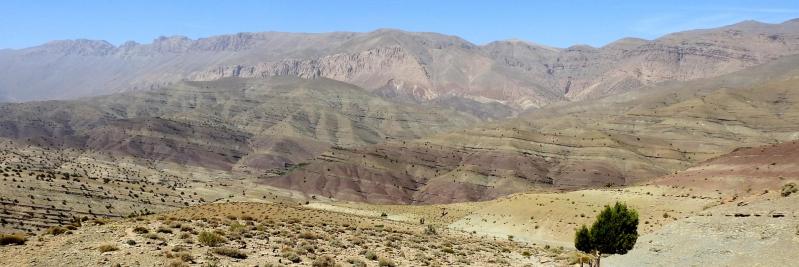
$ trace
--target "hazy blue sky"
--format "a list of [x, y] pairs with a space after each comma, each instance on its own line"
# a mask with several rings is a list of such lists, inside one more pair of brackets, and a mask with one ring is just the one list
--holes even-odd
[[195, 38], [227, 33], [265, 31], [310, 32], [349, 31], [368, 31], [379, 28], [396, 28], [413, 31], [430, 31], [457, 35], [478, 44], [501, 39], [517, 38], [553, 46], [564, 47], [576, 44], [603, 45], [618, 38], [631, 36], [651, 39], [670, 32], [698, 28], [715, 27], [749, 19], [775, 23], [799, 17], [799, 0], [787, 1], [664, 1], [658, 2], [645, 0], [631, 1], [421, 1], [343, 1], [323, 0], [315, 1], [185, 0], [70, 1], [2, 0], [0, 4], [0, 48], [20, 48], [40, 44], [49, 40], [82, 38], [107, 40], [117, 45], [128, 40], [146, 43], [159, 36], [182, 35]]

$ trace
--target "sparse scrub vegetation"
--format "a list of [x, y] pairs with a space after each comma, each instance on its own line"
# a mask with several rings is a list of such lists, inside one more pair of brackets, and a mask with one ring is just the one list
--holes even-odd
[[364, 253], [364, 257], [369, 260], [373, 260], [373, 261], [378, 259], [378, 255], [372, 251], [367, 251]]
[[384, 257], [380, 257], [378, 260], [378, 266], [385, 267], [396, 267], [397, 265], [394, 261], [388, 258]]
[[23, 245], [26, 243], [27, 239], [26, 235], [21, 234], [0, 234], [0, 244], [1, 246], [10, 245]]
[[219, 234], [205, 231], [199, 233], [197, 237], [197, 241], [201, 244], [208, 246], [214, 247], [226, 242], [225, 238]]
[[314, 260], [311, 265], [314, 267], [334, 267], [336, 266], [336, 262], [334, 258], [328, 255], [323, 255], [321, 256], [320, 256], [315, 259]]
[[120, 250], [119, 249], [116, 245], [112, 244], [105, 244], [98, 246], [96, 249], [102, 253], [114, 251]]
[[145, 234], [149, 233], [149, 231], [146, 227], [138, 226], [136, 227], [134, 227], [132, 231], [135, 233], [140, 234]]
[[781, 196], [786, 197], [790, 196], [792, 194], [796, 193], [799, 189], [795, 183], [791, 182], [784, 185], [781, 190]]
[[228, 247], [219, 247], [217, 248], [213, 248], [212, 251], [215, 254], [221, 255], [233, 258], [240, 259], [246, 259], [247, 257], [246, 253], [243, 252], [237, 249]]
[[55, 235], [60, 235], [66, 233], [67, 233], [68, 230], [66, 228], [58, 226], [53, 226], [49, 228], [48, 228], [46, 232], [47, 234], [57, 236]]
[[293, 263], [298, 263], [302, 261], [301, 257], [298, 254], [291, 250], [288, 250], [283, 252], [282, 256], [286, 259]]

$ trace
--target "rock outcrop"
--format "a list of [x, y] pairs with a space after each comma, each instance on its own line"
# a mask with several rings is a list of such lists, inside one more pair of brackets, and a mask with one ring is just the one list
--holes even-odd
[[485, 200], [501, 195], [533, 189], [566, 189], [637, 184], [690, 167], [699, 162], [727, 153], [741, 146], [754, 146], [795, 140], [799, 131], [799, 110], [795, 104], [799, 99], [796, 89], [799, 57], [794, 56], [716, 78], [661, 84], [647, 89], [601, 99], [554, 106], [522, 114], [516, 119], [445, 133], [410, 141], [391, 141], [359, 148], [333, 150], [318, 157], [310, 163], [283, 176], [264, 180], [267, 184], [345, 200], [405, 203], [440, 203]]
[[366, 33], [345, 33], [303, 34], [268, 32], [225, 35], [194, 40], [179, 36], [158, 38], [150, 44], [126, 43], [116, 48], [106, 42], [88, 40], [58, 41], [27, 49], [0, 52], [0, 94], [13, 101], [72, 98], [130, 90], [149, 90], [166, 86], [182, 80], [207, 80], [225, 77], [256, 77], [286, 75], [310, 78], [324, 77], [354, 84], [383, 95], [423, 102], [444, 97], [457, 97], [490, 101], [519, 110], [540, 107], [559, 102], [595, 98], [634, 90], [663, 81], [678, 80], [682, 81], [721, 75], [771, 61], [784, 56], [799, 53], [799, 23], [790, 20], [777, 25], [748, 21], [720, 28], [673, 33], [654, 40], [625, 38], [599, 48], [581, 45], [561, 49], [515, 40], [493, 42], [483, 46], [476, 45], [455, 36], [384, 29]]

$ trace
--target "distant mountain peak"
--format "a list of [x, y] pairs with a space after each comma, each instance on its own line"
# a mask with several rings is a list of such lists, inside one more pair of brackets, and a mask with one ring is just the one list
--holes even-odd
[[799, 18], [793, 18], [795, 19], [788, 20], [783, 22], [782, 24], [799, 24]]
[[496, 42], [504, 42], [517, 45], [520, 44], [528, 46], [540, 48], [545, 49], [552, 51], [558, 51], [561, 49], [559, 48], [545, 45], [530, 41], [517, 38], [510, 38], [512, 39], [507, 39]]
[[651, 41], [645, 39], [632, 37], [626, 37], [621, 39], [620, 39], [607, 44], [607, 45], [603, 46], [603, 48], [623, 48], [636, 47], [647, 43]]
[[584, 51], [588, 51], [597, 50], [597, 48], [590, 45], [584, 44], [575, 44], [577, 45], [573, 45], [567, 48], [566, 49], [566, 50], [573, 51], [577, 51], [579, 50]]
[[51, 41], [40, 46], [33, 48], [37, 50], [41, 49], [48, 52], [53, 52], [62, 53], [68, 55], [95, 56], [102, 55], [106, 55], [114, 51], [116, 47], [112, 44], [104, 40], [76, 39], [72, 40], [61, 40]]

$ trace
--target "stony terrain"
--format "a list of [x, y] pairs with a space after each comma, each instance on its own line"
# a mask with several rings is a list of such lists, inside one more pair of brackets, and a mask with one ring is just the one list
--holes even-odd
[[799, 164], [796, 160], [799, 156], [799, 143], [795, 141], [765, 146], [739, 148], [730, 153], [701, 163], [678, 173], [657, 178], [647, 183], [657, 185], [689, 187], [694, 188], [698, 191], [707, 192], [728, 197], [727, 201], [738, 195], [743, 196], [768, 190], [776, 192], [785, 184], [795, 180], [799, 177]]
[[407, 266], [519, 266], [524, 265], [557, 266], [567, 264], [572, 256], [565, 249], [536, 246], [501, 239], [497, 240], [477, 237], [426, 224], [396, 222], [382, 219], [355, 217], [350, 215], [291, 206], [262, 203], [229, 203], [204, 205], [156, 215], [139, 217], [112, 222], [101, 222], [99, 226], [90, 226], [91, 222], [68, 233], [56, 235], [42, 234], [32, 237], [27, 246], [0, 246], [0, 265], [29, 266], [80, 265], [87, 266], [264, 266]]
[[799, 149], [796, 142], [740, 149], [729, 154], [718, 157], [676, 174], [655, 179], [652, 183], [668, 185], [672, 188], [682, 188], [698, 195], [715, 196], [722, 204], [707, 209], [693, 216], [677, 221], [658, 230], [641, 236], [635, 248], [626, 255], [610, 256], [604, 263], [614, 266], [672, 266], [676, 264], [698, 266], [771, 266], [792, 265], [795, 260], [793, 256], [799, 252], [799, 199], [796, 193], [799, 189], [799, 175], [794, 167]]
[[[755, 251], [777, 265], [791, 261], [781, 252], [796, 249], [796, 195], [781, 196], [786, 184], [799, 182], [799, 176], [783, 172], [777, 176], [772, 169], [753, 167], [758, 165], [775, 166], [791, 163], [795, 157], [796, 143], [788, 143], [739, 150], [704, 162], [694, 168], [632, 187], [542, 193], [532, 192], [516, 194], [489, 201], [434, 205], [377, 205], [315, 197], [304, 200], [287, 192], [272, 191], [272, 195], [249, 191], [239, 194], [227, 188], [230, 195], [216, 200], [217, 204], [200, 204], [189, 208], [163, 206], [157, 214], [107, 220], [101, 213], [64, 221], [60, 229], [54, 223], [44, 230], [30, 232], [25, 246], [0, 246], [0, 264], [19, 266], [50, 266], [64, 264], [146, 266], [169, 264], [173, 266], [216, 264], [223, 266], [280, 265], [308, 265], [332, 260], [343, 265], [364, 266], [469, 265], [492, 266], [556, 266], [573, 265], [582, 256], [572, 249], [573, 232], [579, 225], [590, 223], [603, 205], [623, 200], [639, 211], [641, 237], [635, 249], [625, 256], [612, 256], [602, 261], [611, 266], [670, 265], [688, 262], [700, 265], [717, 265], [749, 266], [766, 262], [748, 252]], [[697, 169], [706, 170], [709, 165], [727, 169], [725, 176], [707, 176], [727, 186], [718, 190], [682, 177], [696, 177]], [[200, 241], [204, 231], [225, 237], [222, 244], [212, 245]], [[738, 175], [756, 177], [760, 183], [739, 182]], [[768, 155], [766, 160], [754, 161], [743, 159], [757, 154]], [[203, 192], [203, 187], [180, 190]], [[753, 190], [751, 184], [765, 185]], [[24, 208], [9, 204], [6, 208]]]
[[603, 260], [603, 264], [610, 266], [670, 266], [679, 265], [702, 266], [789, 266], [794, 264], [796, 255], [799, 251], [799, 212], [797, 208], [797, 196], [782, 197], [775, 191], [764, 195], [706, 210], [702, 214], [674, 222], [653, 233], [647, 234], [639, 238], [635, 249], [624, 255], [616, 255]]
[[264, 79], [228, 79], [206, 82], [186, 82], [159, 90], [105, 96], [71, 101], [50, 101], [0, 105], [0, 136], [43, 146], [65, 146], [125, 156], [133, 156], [156, 161], [165, 161], [216, 169], [249, 171], [262, 174], [267, 171], [278, 172], [293, 164], [301, 163], [332, 147], [350, 147], [382, 142], [388, 138], [411, 139], [461, 127], [477, 121], [474, 117], [447, 109], [435, 109], [386, 101], [352, 85], [325, 79], [310, 80], [288, 77], [276, 77]]
[[799, 165], [799, 19], [776, 24], [748, 21], [720, 28], [673, 33], [654, 40], [626, 38], [599, 48], [576, 46], [560, 49], [514, 40], [475, 45], [454, 36], [383, 29], [367, 33], [244, 33], [192, 40], [182, 37], [162, 37], [149, 44], [128, 43], [117, 47], [103, 41], [67, 40], [21, 50], [0, 50], [0, 101], [62, 99], [0, 104], [0, 266], [12, 266], [546, 266], [578, 265], [591, 257], [573, 250], [574, 230], [591, 222], [604, 206], [620, 200], [638, 211], [640, 239], [631, 252], [602, 259], [610, 266], [791, 266], [799, 249]]
[[3, 189], [0, 199], [0, 230], [33, 233], [45, 230], [52, 226], [67, 225], [79, 220], [117, 218], [155, 213], [218, 201], [271, 201], [288, 203], [303, 200], [301, 196], [293, 198], [292, 193], [266, 187], [252, 187], [253, 179], [246, 176], [233, 176], [226, 172], [168, 163], [155, 163], [133, 157], [113, 157], [97, 153], [74, 149], [44, 148], [21, 144], [11, 140], [1, 140], [0, 145], [0, 185]]
[[548, 191], [614, 185], [628, 185], [688, 168], [701, 161], [727, 153], [738, 147], [782, 142], [796, 139], [799, 111], [796, 107], [797, 57], [791, 56], [727, 75], [684, 82], [670, 82], [602, 99], [555, 105], [521, 114], [515, 119], [487, 123], [479, 118], [456, 110], [387, 100], [356, 86], [323, 78], [268, 77], [255, 79], [227, 78], [215, 81], [185, 82], [157, 90], [111, 95], [78, 100], [34, 102], [0, 105], [0, 135], [24, 143], [47, 147], [66, 147], [122, 157], [133, 157], [155, 162], [167, 162], [224, 171], [236, 176], [261, 176], [259, 183], [305, 193], [309, 196], [380, 203], [444, 203], [485, 200], [528, 190]]
[[520, 115], [517, 119], [487, 124], [458, 131], [453, 131], [413, 140], [393, 140], [369, 146], [331, 150], [284, 176], [264, 179], [265, 184], [346, 200], [405, 203], [442, 203], [483, 200], [526, 190], [578, 189], [587, 186], [629, 185], [682, 170], [702, 161], [728, 153], [739, 147], [778, 143], [795, 140], [799, 131], [799, 92], [795, 89], [799, 81], [799, 57], [787, 57], [776, 61], [720, 77], [684, 82], [662, 83], [651, 88], [597, 100], [552, 106]]

